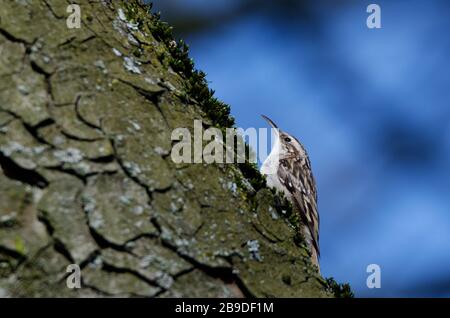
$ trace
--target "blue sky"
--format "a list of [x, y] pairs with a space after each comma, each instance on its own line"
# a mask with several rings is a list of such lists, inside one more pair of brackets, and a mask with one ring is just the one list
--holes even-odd
[[[449, 3], [445, 1], [378, 1], [382, 10], [382, 30], [369, 30], [365, 25], [367, 1], [342, 1], [342, 5], [331, 5], [331, 1], [317, 1], [307, 18], [294, 7], [286, 18], [269, 10], [254, 10], [196, 33], [178, 31], [189, 44], [196, 67], [206, 72], [217, 97], [230, 105], [238, 127], [267, 127], [258, 114], [267, 114], [283, 129], [297, 136], [308, 148], [318, 185], [321, 226], [320, 241], [322, 253], [321, 264], [323, 276], [333, 276], [339, 281], [350, 282], [358, 297], [450, 296], [450, 174], [448, 169], [450, 156], [450, 42], [447, 32], [450, 28], [448, 16]], [[241, 1], [165, 0], [155, 2], [155, 8], [162, 10], [162, 17], [169, 21], [177, 17], [170, 14], [170, 5], [184, 8], [188, 14], [201, 17], [235, 9]], [[366, 284], [366, 267], [372, 262], [381, 266], [382, 289], [367, 289]]]

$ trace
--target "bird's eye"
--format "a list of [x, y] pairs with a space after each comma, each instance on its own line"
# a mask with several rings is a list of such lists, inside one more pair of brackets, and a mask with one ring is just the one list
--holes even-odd
[[292, 140], [288, 137], [287, 136], [284, 140], [287, 142], [290, 142]]

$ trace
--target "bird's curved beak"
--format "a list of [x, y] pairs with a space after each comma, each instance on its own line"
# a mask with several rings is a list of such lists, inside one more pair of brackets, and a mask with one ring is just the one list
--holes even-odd
[[262, 118], [265, 119], [272, 128], [271, 130], [272, 132], [272, 136], [278, 139], [280, 134], [278, 126], [274, 123], [271, 119], [264, 115], [261, 115]]
[[278, 127], [271, 119], [264, 115], [261, 115], [262, 118], [266, 120], [269, 124], [271, 126], [275, 129], [278, 129]]

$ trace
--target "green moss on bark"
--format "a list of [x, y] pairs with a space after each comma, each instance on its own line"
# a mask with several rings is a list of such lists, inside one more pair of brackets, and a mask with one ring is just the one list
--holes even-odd
[[[253, 164], [230, 165], [176, 164], [170, 159], [171, 131], [178, 127], [192, 128], [195, 118], [222, 129], [235, 125], [227, 105], [217, 100], [207, 85], [204, 73], [197, 71], [188, 56], [188, 47], [182, 42], [174, 42], [170, 28], [138, 1], [95, 1], [79, 0], [82, 11], [82, 29], [68, 29], [65, 25], [66, 3], [62, 1], [5, 2], [0, 13], [0, 45], [4, 59], [0, 59], [0, 87], [3, 99], [0, 105], [0, 187], [10, 189], [1, 192], [0, 209], [0, 293], [5, 296], [149, 296], [179, 296], [194, 288], [194, 296], [330, 297], [331, 293], [312, 266], [306, 250], [296, 244], [296, 229], [283, 214], [285, 206], [279, 197], [266, 188], [264, 179]], [[80, 290], [69, 290], [65, 284], [66, 266], [74, 262], [80, 265], [83, 285]]]

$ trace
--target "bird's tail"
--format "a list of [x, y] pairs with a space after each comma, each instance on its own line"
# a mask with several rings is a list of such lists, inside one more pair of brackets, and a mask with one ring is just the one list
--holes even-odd
[[308, 226], [303, 226], [303, 234], [305, 238], [308, 248], [311, 254], [311, 259], [312, 263], [316, 266], [319, 273], [320, 274], [319, 254], [319, 250], [318, 252], [316, 245], [313, 242], [313, 238], [309, 228]]
[[312, 263], [316, 266], [319, 274], [320, 274], [320, 267], [318, 254], [315, 248], [313, 247], [312, 246], [311, 253], [312, 254], [311, 257]]

